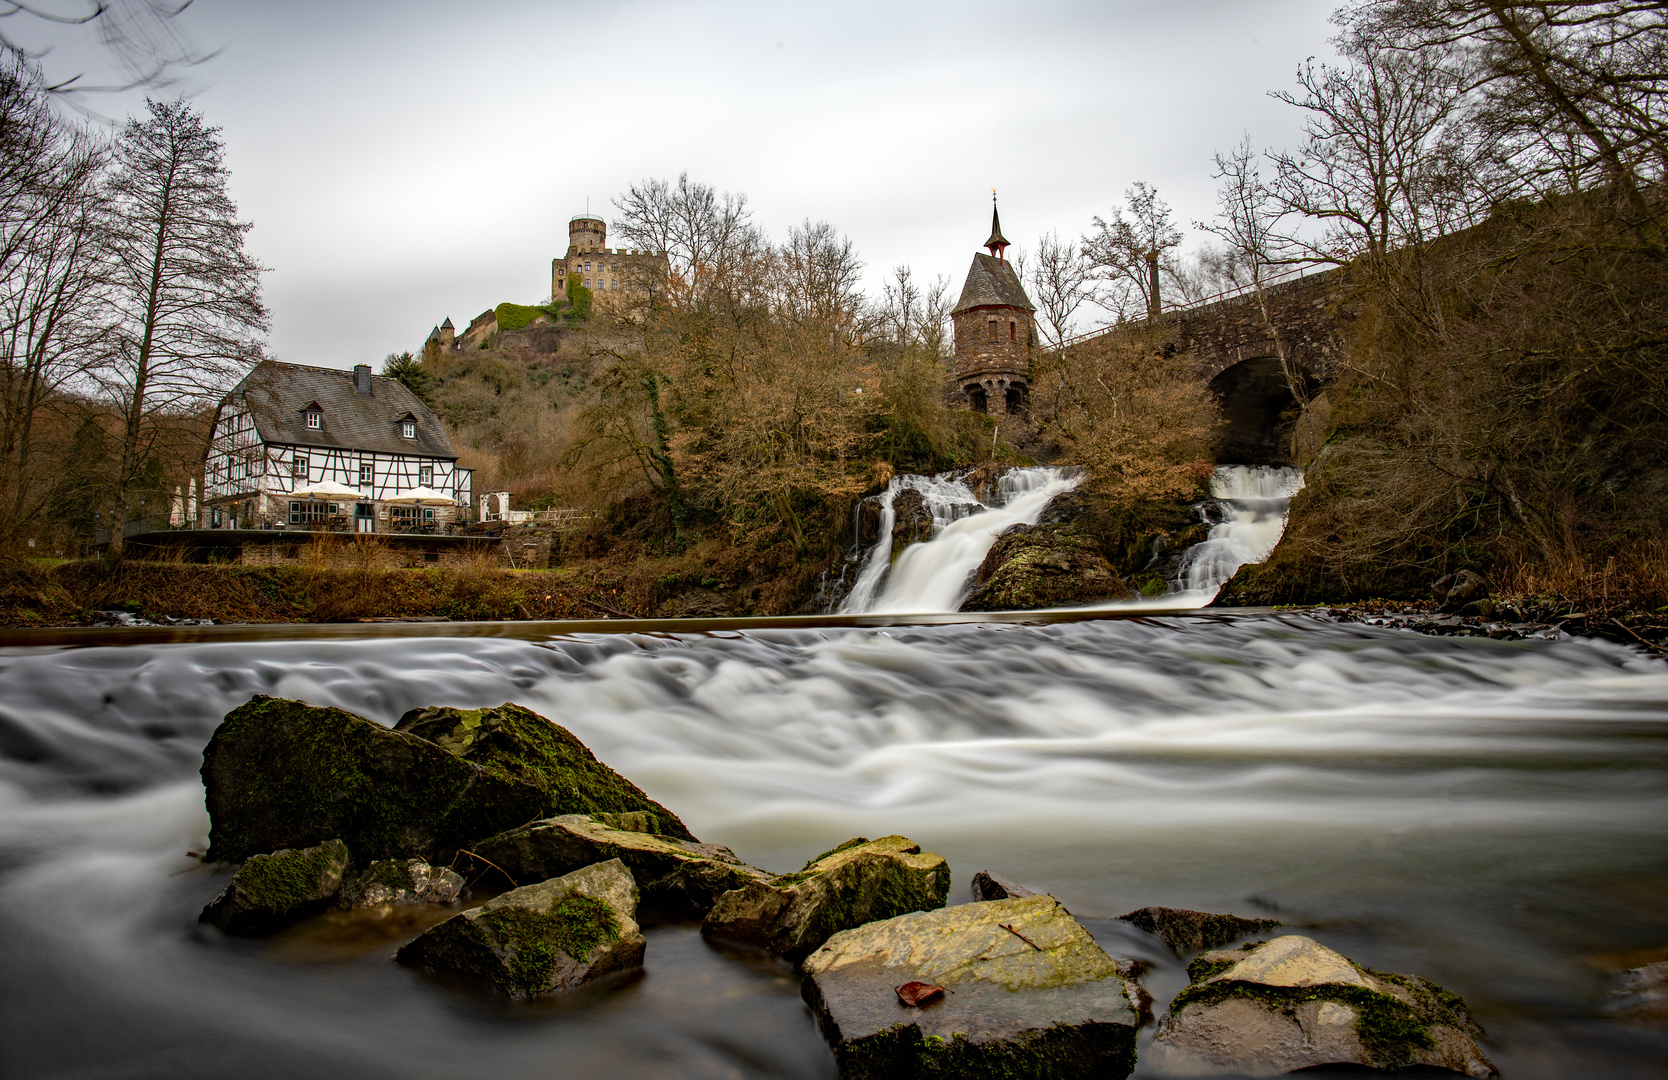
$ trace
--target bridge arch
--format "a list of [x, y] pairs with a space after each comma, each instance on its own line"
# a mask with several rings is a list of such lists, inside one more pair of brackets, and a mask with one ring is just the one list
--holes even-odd
[[[1229, 464], [1278, 465], [1292, 464], [1292, 437], [1302, 413], [1302, 404], [1293, 392], [1280, 359], [1273, 355], [1248, 357], [1224, 368], [1210, 380], [1209, 387], [1222, 406], [1223, 419], [1215, 434], [1217, 461]], [[1302, 372], [1306, 394], [1312, 394], [1320, 384], [1306, 372]]]

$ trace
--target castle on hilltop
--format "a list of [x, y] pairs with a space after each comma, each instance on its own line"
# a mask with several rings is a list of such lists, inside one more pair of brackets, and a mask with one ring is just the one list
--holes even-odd
[[1010, 244], [1002, 235], [993, 196], [992, 233], [984, 245], [990, 254], [976, 254], [956, 307], [951, 311], [954, 333], [953, 379], [974, 410], [999, 415], [1024, 412], [1028, 402], [1030, 370], [1036, 344], [1035, 311], [1013, 266], [1005, 261], [1005, 250]]
[[646, 291], [653, 282], [664, 278], [669, 268], [667, 253], [621, 249], [617, 250], [606, 247], [607, 225], [602, 219], [580, 214], [569, 220], [570, 243], [565, 255], [552, 259], [551, 295], [559, 301], [566, 293], [569, 281], [576, 279], [593, 293], [593, 302], [606, 307], [634, 297], [630, 294]]

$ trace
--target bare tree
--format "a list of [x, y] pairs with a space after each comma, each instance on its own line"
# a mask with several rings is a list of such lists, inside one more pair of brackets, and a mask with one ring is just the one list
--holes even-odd
[[0, 283], [0, 461], [0, 542], [9, 542], [35, 517], [54, 486], [49, 462], [43, 461], [39, 424], [45, 412], [66, 406], [66, 391], [85, 388], [86, 376], [100, 360], [106, 335], [102, 306], [105, 263], [99, 241], [100, 179], [105, 160], [103, 141], [55, 116], [37, 71], [14, 55], [0, 60]]
[[632, 185], [613, 202], [620, 215], [611, 227], [627, 247], [667, 253], [671, 280], [665, 286], [673, 302], [686, 304], [704, 297], [710, 289], [732, 279], [743, 265], [757, 258], [761, 240], [743, 194], [720, 193], [706, 184], [689, 182], [687, 173], [681, 174], [675, 184], [654, 177]]
[[863, 263], [858, 259], [853, 242], [826, 222], [807, 222], [790, 229], [787, 242], [777, 249], [775, 263], [777, 310], [796, 325], [816, 327], [854, 345], [862, 336], [865, 302], [860, 288]]
[[900, 265], [894, 269], [892, 277], [884, 283], [876, 323], [881, 338], [899, 348], [916, 348], [940, 362], [948, 360], [949, 314], [954, 302], [950, 294], [950, 280], [942, 273], [924, 285], [918, 282], [910, 266]]
[[1062, 239], [1052, 231], [1039, 239], [1034, 260], [1027, 275], [1046, 347], [1057, 350], [1074, 331], [1076, 315], [1084, 305], [1096, 303], [1098, 294], [1096, 272], [1080, 244]]
[[1096, 269], [1108, 288], [1102, 292], [1100, 302], [1120, 321], [1141, 315], [1156, 316], [1161, 310], [1160, 277], [1173, 274], [1172, 250], [1181, 244], [1181, 233], [1171, 220], [1169, 206], [1159, 197], [1156, 189], [1139, 181], [1125, 191], [1125, 207], [1115, 208], [1109, 221], [1098, 216], [1093, 219], [1094, 231], [1083, 238], [1082, 254]]
[[0, 49], [29, 55], [14, 31], [23, 22], [92, 29], [119, 70], [121, 81], [107, 85], [87, 85], [79, 72], [42, 85], [46, 91], [69, 99], [85, 109], [84, 95], [166, 87], [178, 84], [180, 70], [209, 60], [213, 54], [204, 54], [178, 20], [193, 0], [74, 0], [68, 4], [23, 0], [0, 0]]
[[243, 250], [249, 223], [240, 222], [228, 192], [221, 137], [187, 103], [148, 101], [146, 119], [130, 119], [116, 140], [107, 239], [114, 264], [113, 289], [118, 321], [117, 357], [108, 374], [107, 388], [120, 404], [123, 416], [123, 445], [115, 493], [121, 505], [157, 429], [150, 421], [154, 413], [192, 409], [222, 389], [258, 359], [268, 317], [260, 297], [261, 267]]

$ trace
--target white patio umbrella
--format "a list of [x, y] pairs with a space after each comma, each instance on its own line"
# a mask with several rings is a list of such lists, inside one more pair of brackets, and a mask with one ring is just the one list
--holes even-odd
[[309, 485], [290, 493], [290, 497], [347, 500], [360, 499], [361, 493], [357, 490], [335, 482], [328, 480]]
[[452, 505], [456, 500], [452, 496], [426, 486], [413, 488], [388, 495], [385, 501], [389, 503], [411, 503], [425, 505]]

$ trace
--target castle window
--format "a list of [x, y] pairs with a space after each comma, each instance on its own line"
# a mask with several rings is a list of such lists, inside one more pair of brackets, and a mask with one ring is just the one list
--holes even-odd
[[996, 320], [991, 320], [988, 324], [988, 328], [989, 340], [993, 341], [997, 340], [997, 330], [998, 324]]

